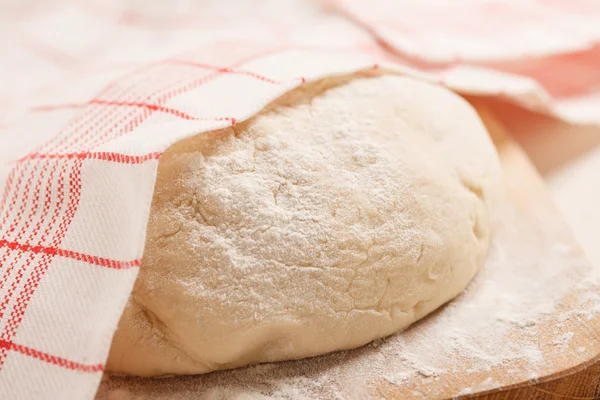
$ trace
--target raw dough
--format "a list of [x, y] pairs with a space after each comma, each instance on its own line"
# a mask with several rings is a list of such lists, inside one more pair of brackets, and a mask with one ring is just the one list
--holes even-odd
[[260, 362], [301, 358], [358, 346], [401, 330], [459, 294], [473, 277], [486, 254], [490, 239], [490, 217], [500, 196], [500, 169], [495, 150], [475, 111], [462, 98], [440, 87], [399, 76], [330, 78], [304, 86], [280, 98], [250, 120], [222, 130], [201, 134], [176, 144], [161, 156], [140, 273], [114, 338], [106, 370], [143, 376], [202, 373]]

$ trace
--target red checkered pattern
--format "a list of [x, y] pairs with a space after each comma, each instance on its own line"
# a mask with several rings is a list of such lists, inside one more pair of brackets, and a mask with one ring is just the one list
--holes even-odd
[[[128, 1], [125, 8], [119, 1], [56, 1], [28, 3], [17, 1], [0, 3], [0, 105], [4, 111], [0, 119], [0, 389], [1, 398], [93, 398], [116, 325], [129, 295], [139, 267], [158, 158], [169, 145], [187, 136], [230, 126], [248, 118], [282, 93], [316, 78], [368, 68], [385, 68], [435, 81], [464, 92], [504, 96], [527, 106], [581, 121], [591, 115], [594, 92], [586, 90], [597, 83], [598, 47], [567, 55], [540, 57], [529, 62], [436, 60], [425, 46], [422, 52], [413, 52], [381, 30], [381, 15], [400, 28], [406, 40], [424, 40], [425, 31], [407, 23], [398, 9], [389, 6], [384, 16], [353, 1], [336, 1], [337, 15], [302, 0], [271, 0], [216, 2], [190, 2], [186, 10], [167, 1]], [[549, 59], [559, 67], [554, 73], [579, 75], [581, 80], [559, 88], [545, 67]], [[430, 11], [431, 19], [440, 22], [435, 29], [448, 31], [463, 24], [456, 10], [455, 20], [445, 20], [438, 11]], [[485, 8], [485, 12], [503, 13], [498, 26], [511, 18], [505, 9]], [[534, 9], [519, 8], [519, 18], [530, 18]], [[547, 0], [547, 8], [563, 6]], [[581, 16], [589, 19], [590, 12], [578, 11]], [[357, 20], [369, 27], [367, 32], [357, 24]], [[426, 8], [415, 9], [423, 16]]]

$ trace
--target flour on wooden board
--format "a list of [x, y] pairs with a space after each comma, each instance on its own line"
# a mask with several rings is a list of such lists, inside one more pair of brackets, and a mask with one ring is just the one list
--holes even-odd
[[[261, 365], [198, 376], [151, 380], [114, 377], [106, 378], [99, 391], [98, 399], [117, 391], [123, 396], [107, 398], [160, 398], [167, 393], [171, 399], [276, 399], [280, 400], [321, 398], [354, 399], [378, 398], [377, 389], [382, 384], [404, 389], [415, 398], [435, 398], [440, 395], [440, 376], [466, 373], [484, 377], [455, 388], [453, 395], [458, 396], [495, 388], [506, 384], [491, 372], [500, 367], [509, 375], [527, 380], [534, 379], [544, 372], [551, 354], [569, 353], [571, 358], [586, 356], [587, 347], [576, 341], [575, 334], [568, 326], [572, 318], [585, 320], [594, 316], [600, 308], [600, 297], [597, 290], [600, 274], [600, 268], [592, 268], [578, 250], [562, 244], [553, 246], [555, 236], [564, 237], [565, 225], [545, 210], [531, 210], [526, 214], [508, 203], [502, 210], [503, 219], [497, 229], [490, 254], [482, 270], [461, 296], [407, 330], [358, 349], [303, 360]], [[564, 297], [575, 289], [578, 293], [567, 308], [561, 303]], [[547, 343], [540, 343], [539, 336], [550, 329], [555, 338]], [[528, 238], [515, 242], [514, 237]]]

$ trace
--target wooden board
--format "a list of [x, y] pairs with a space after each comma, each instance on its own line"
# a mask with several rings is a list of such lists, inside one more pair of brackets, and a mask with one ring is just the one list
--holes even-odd
[[[507, 205], [504, 224], [498, 230], [495, 239], [495, 259], [488, 262], [466, 293], [406, 331], [362, 348], [304, 360], [262, 365], [200, 376], [148, 379], [108, 376], [104, 377], [97, 399], [196, 399], [200, 398], [287, 399], [305, 398], [378, 399], [439, 399], [460, 398], [495, 399], [550, 399], [561, 398], [592, 399], [599, 395], [600, 369], [600, 334], [600, 312], [587, 312], [592, 308], [600, 310], [600, 302], [588, 303], [600, 291], [593, 277], [595, 273], [554, 206], [543, 182], [523, 152], [507, 135], [491, 114], [482, 106], [479, 111], [494, 139], [504, 170], [507, 189]], [[435, 343], [441, 336], [435, 333], [443, 330], [451, 308], [464, 309], [481, 301], [489, 287], [485, 285], [499, 269], [511, 270], [517, 280], [521, 270], [538, 271], [530, 285], [533, 292], [540, 285], [556, 285], [560, 289], [562, 281], [569, 283], [551, 313], [542, 313], [532, 326], [506, 325], [501, 346], [534, 346], [535, 354], [539, 359], [536, 363], [517, 357], [496, 364], [490, 369], [473, 368], [468, 360], [450, 352], [442, 368], [431, 372], [413, 373], [412, 366], [405, 362], [403, 352], [389, 352], [399, 348], [411, 350], [410, 346], [399, 347], [398, 343], [420, 343], [430, 347], [431, 356], [444, 351], [445, 343]], [[544, 265], [549, 262], [561, 263], [559, 276], [545, 276]], [[390, 379], [390, 373], [403, 373], [401, 380]], [[567, 341], [557, 346], [556, 338], [567, 337]], [[514, 292], [512, 299], [519, 302], [519, 292]], [[512, 287], [500, 285], [500, 289], [510, 291]], [[586, 286], [577, 283], [590, 280]], [[424, 359], [431, 358], [426, 350]], [[498, 257], [498, 247], [503, 257]]]
[[[485, 393], [477, 395], [467, 396], [465, 398], [481, 400], [502, 400], [532, 399], [541, 400], [564, 399], [600, 399], [600, 355], [572, 369], [559, 372], [556, 376], [549, 376], [537, 382], [528, 382], [518, 387], [510, 389], [500, 389], [491, 393]], [[541, 181], [534, 168], [527, 160], [527, 158], [511, 139], [505, 127], [490, 109], [488, 104], [479, 103], [474, 99], [472, 103], [477, 109], [493, 138], [501, 156], [512, 152], [516, 158], [520, 158], [529, 165], [523, 165], [524, 169], [530, 170], [531, 180]], [[589, 329], [600, 332], [597, 322], [590, 324]], [[579, 141], [590, 139], [586, 135], [583, 140], [579, 137]], [[555, 158], [553, 162], [548, 164], [556, 165]], [[508, 162], [504, 162], [505, 168]]]

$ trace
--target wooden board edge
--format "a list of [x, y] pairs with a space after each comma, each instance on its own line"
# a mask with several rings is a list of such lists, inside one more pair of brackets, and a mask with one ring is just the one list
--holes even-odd
[[[457, 397], [461, 399], [492, 400], [519, 400], [523, 399], [550, 400], [562, 399], [587, 400], [600, 399], [600, 354], [593, 359], [569, 369], [558, 373], [515, 385], [515, 386], [498, 388], [485, 392]], [[527, 164], [532, 174], [538, 175], [539, 189], [546, 190], [543, 180], [527, 157], [525, 153], [511, 137], [500, 121], [496, 118], [491, 110], [485, 106], [478, 103], [477, 100], [468, 99], [477, 111], [489, 132], [492, 139], [497, 147], [511, 147], [511, 152], [519, 154]]]

